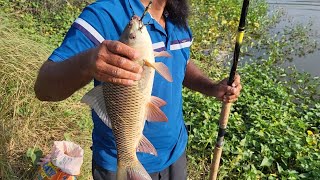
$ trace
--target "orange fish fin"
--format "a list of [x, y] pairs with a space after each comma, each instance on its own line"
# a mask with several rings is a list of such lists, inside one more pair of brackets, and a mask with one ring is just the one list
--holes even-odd
[[167, 66], [161, 62], [151, 63], [145, 60], [145, 64], [146, 66], [154, 68], [160, 75], [168, 81], [171, 82], [173, 82], [172, 77], [169, 70]]
[[107, 112], [103, 95], [103, 90], [102, 85], [98, 85], [100, 86], [97, 86], [84, 95], [82, 99], [81, 98], [81, 102], [86, 104], [90, 106], [89, 107], [93, 109], [102, 121], [110, 128], [112, 128], [111, 122], [107, 114]]
[[166, 116], [161, 110], [161, 109], [154, 104], [150, 102], [150, 103], [147, 104], [146, 113], [146, 115], [145, 116], [148, 121], [159, 122], [167, 122], [168, 120]]
[[151, 103], [157, 106], [157, 107], [161, 107], [167, 104], [166, 103], [166, 102], [160, 98], [155, 96], [151, 96]]
[[153, 145], [151, 143], [143, 134], [142, 137], [136, 150], [138, 151], [136, 152], [142, 152], [152, 154], [152, 155], [157, 156], [157, 152]]
[[154, 57], [171, 57], [171, 53], [170, 55], [167, 51], [155, 52], [154, 50]]

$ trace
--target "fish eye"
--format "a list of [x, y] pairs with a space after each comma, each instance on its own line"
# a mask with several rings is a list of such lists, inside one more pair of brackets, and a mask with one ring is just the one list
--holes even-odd
[[136, 38], [136, 34], [134, 33], [130, 33], [129, 38], [131, 39], [135, 39]]

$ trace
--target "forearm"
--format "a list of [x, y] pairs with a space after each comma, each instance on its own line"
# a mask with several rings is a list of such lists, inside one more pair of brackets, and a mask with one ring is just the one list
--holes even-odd
[[97, 49], [91, 49], [87, 51], [70, 58], [62, 62], [57, 63], [49, 60], [44, 63], [40, 69], [34, 88], [36, 95], [39, 100], [46, 101], [58, 101], [66, 99], [70, 96], [76, 91], [84, 86], [90, 82], [93, 78], [88, 67], [89, 67], [90, 59], [94, 58], [95, 53], [93, 52]]
[[187, 66], [185, 76], [183, 83], [184, 86], [192, 90], [197, 91], [203, 94], [210, 96], [216, 96], [215, 91], [216, 93], [217, 84], [215, 83], [211, 80], [205, 75], [202, 72], [192, 61], [190, 61]]

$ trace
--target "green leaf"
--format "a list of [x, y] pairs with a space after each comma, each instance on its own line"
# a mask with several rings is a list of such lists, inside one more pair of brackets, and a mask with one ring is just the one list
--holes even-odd
[[307, 178], [308, 176], [308, 174], [307, 173], [303, 173], [298, 176], [301, 178]]
[[38, 148], [29, 148], [26, 153], [26, 156], [31, 159], [32, 164], [34, 165], [38, 164], [36, 163], [39, 162], [40, 158], [43, 156], [43, 152]]
[[67, 141], [71, 141], [71, 133], [64, 133], [64, 139]]
[[264, 158], [261, 163], [260, 166], [262, 167], [266, 167], [264, 166], [269, 167], [272, 165], [272, 159], [267, 158], [269, 157], [264, 157]]
[[278, 172], [281, 173], [283, 172], [283, 168], [277, 163], [276, 162], [277, 166]]

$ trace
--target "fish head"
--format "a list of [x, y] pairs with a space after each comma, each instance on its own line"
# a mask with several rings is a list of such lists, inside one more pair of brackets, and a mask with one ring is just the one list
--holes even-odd
[[138, 43], [143, 43], [144, 40], [148, 34], [147, 30], [145, 26], [138, 15], [134, 15], [129, 22], [126, 27], [122, 34], [121, 33], [120, 41], [130, 46], [133, 46]]

